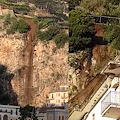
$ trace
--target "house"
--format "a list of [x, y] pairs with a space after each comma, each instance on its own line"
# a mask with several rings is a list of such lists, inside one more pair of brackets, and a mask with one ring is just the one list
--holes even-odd
[[19, 111], [20, 107], [19, 106], [5, 105], [0, 105], [0, 120], [18, 120], [20, 116], [20, 112]]
[[47, 107], [44, 107], [40, 108], [36, 108], [36, 116], [38, 120], [47, 120]]
[[[115, 89], [116, 88], [111, 87], [103, 96], [95, 106], [90, 112], [88, 115], [86, 120], [118, 120], [115, 118], [119, 118], [114, 116], [117, 116], [117, 111], [119, 110], [115, 108], [117, 108], [116, 104], [117, 105], [119, 97], [118, 92], [119, 94], [119, 88]], [[112, 107], [113, 104], [113, 109]], [[120, 114], [120, 109], [119, 112]], [[112, 110], [109, 110], [110, 109]]]
[[[93, 79], [89, 85], [83, 92], [88, 94], [86, 94], [86, 96], [89, 98], [83, 97], [86, 99], [83, 99], [82, 104], [81, 103], [80, 105], [81, 101], [77, 104], [76, 105], [72, 98], [72, 100], [69, 101], [69, 120], [119, 120], [120, 116], [119, 114], [120, 112], [120, 96], [119, 92], [120, 76], [120, 56], [117, 56], [114, 60], [109, 62], [101, 72], [99, 75], [100, 79]], [[85, 94], [83, 95], [85, 96]], [[82, 96], [81, 97], [82, 99]]]
[[56, 91], [50, 92], [49, 97], [49, 104], [48, 105], [62, 106], [63, 105], [68, 102], [68, 86], [60, 86], [60, 90]]
[[103, 73], [104, 73], [111, 77], [110, 88], [106, 91], [102, 97], [92, 110], [90, 112], [88, 115], [86, 120], [99, 120], [97, 119], [102, 120], [120, 120], [120, 65], [119, 63], [113, 64], [115, 63], [111, 63], [104, 69]]
[[68, 120], [68, 103], [67, 103], [63, 106], [55, 106], [51, 107], [45, 106], [47, 107], [37, 108], [36, 111], [36, 116], [38, 120]]
[[63, 109], [61, 105], [61, 107], [54, 108], [54, 106], [52, 109], [48, 109], [47, 112], [47, 120], [68, 120], [68, 104], [66, 103]]

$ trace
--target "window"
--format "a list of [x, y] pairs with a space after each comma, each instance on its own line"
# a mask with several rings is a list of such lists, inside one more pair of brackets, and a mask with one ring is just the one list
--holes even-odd
[[61, 116], [59, 116], [59, 120], [61, 120]]
[[65, 92], [64, 94], [64, 99], [65, 97]]
[[58, 93], [58, 96], [60, 96], [60, 93]]
[[92, 120], [95, 120], [95, 114], [92, 115]]
[[8, 116], [6, 115], [4, 115], [3, 118], [3, 120], [8, 120]]
[[54, 97], [53, 93], [52, 95], [52, 99]]
[[62, 116], [62, 120], [66, 120], [64, 118], [66, 117]]
[[16, 109], [16, 115], [18, 115], [18, 111]]
[[11, 109], [11, 114], [12, 116], [13, 112]]
[[58, 100], [58, 103], [60, 103], [60, 100]]

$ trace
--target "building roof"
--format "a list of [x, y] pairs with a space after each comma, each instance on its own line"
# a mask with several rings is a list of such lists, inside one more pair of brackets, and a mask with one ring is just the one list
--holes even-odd
[[120, 64], [116, 63], [112, 63], [108, 64], [108, 66], [104, 69], [103, 73], [110, 75], [112, 75], [119, 76], [120, 74]]
[[37, 111], [39, 111], [39, 113], [47, 113], [47, 110], [51, 110], [60, 109], [65, 109], [65, 107], [63, 106], [57, 106], [55, 107], [47, 107], [37, 108]]
[[0, 105], [0, 108], [7, 108], [14, 109], [18, 108], [19, 110], [20, 106], [8, 105]]

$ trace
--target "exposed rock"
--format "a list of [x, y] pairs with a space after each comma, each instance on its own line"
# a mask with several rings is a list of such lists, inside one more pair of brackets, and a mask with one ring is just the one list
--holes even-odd
[[[7, 66], [9, 71], [14, 74], [14, 77], [11, 82], [13, 90], [17, 94], [18, 98], [18, 103], [22, 106], [24, 106], [28, 104], [35, 106], [39, 106], [45, 104], [46, 100], [46, 97], [50, 91], [58, 89], [60, 84], [67, 84], [68, 77], [67, 74], [68, 69], [67, 64], [67, 59], [68, 45], [66, 44], [64, 48], [58, 49], [55, 51], [53, 50], [56, 46], [54, 42], [52, 41], [48, 42], [47, 44], [40, 42], [35, 46], [33, 46], [32, 41], [30, 44], [28, 41], [24, 41], [21, 36], [19, 39], [15, 37], [16, 35], [5, 35], [3, 31], [3, 36], [1, 32], [0, 43], [0, 63], [6, 66]], [[33, 57], [31, 59], [30, 54], [32, 49], [33, 53], [32, 54]], [[32, 48], [28, 47], [26, 47], [30, 45], [32, 46]], [[16, 36], [20, 36], [20, 34], [19, 34]]]

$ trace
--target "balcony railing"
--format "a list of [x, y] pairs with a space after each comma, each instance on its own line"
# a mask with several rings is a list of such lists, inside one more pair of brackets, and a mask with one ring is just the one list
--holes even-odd
[[107, 108], [111, 106], [118, 107], [119, 106], [120, 108], [120, 92], [112, 91], [108, 93], [101, 103], [101, 111], [102, 115], [105, 111], [106, 109], [107, 111]]

